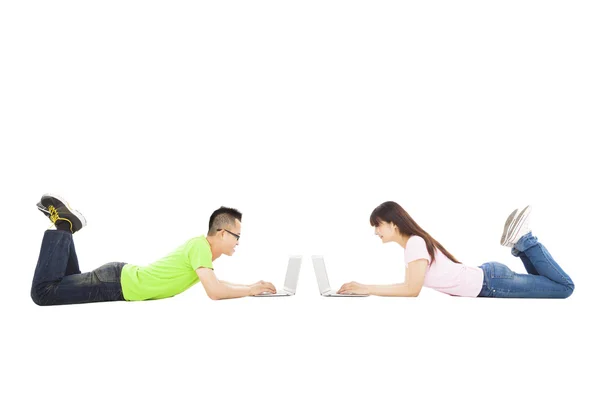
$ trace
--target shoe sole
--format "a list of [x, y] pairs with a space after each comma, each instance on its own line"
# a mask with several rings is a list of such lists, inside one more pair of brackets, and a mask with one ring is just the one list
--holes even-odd
[[39, 210], [40, 211], [47, 215], [47, 216], [50, 215], [50, 212], [43, 206], [41, 202], [38, 202], [36, 205]]
[[518, 209], [515, 209], [509, 216], [506, 221], [505, 224], [502, 236], [501, 237], [501, 242], [500, 240], [501, 245], [505, 246], [507, 242], [506, 241], [507, 235], [510, 228], [515, 220], [515, 218], [514, 218], [518, 211]]
[[[71, 208], [66, 200], [59, 196], [51, 193], [47, 193], [42, 196], [42, 201], [38, 204], [38, 208], [40, 203], [43, 206], [43, 200], [46, 198], [51, 198], [56, 200], [62, 204], [71, 214], [78, 218], [81, 223], [79, 230], [86, 226], [87, 223], [85, 218], [80, 212], [76, 210]], [[44, 206], [47, 210], [40, 210], [43, 212], [48, 213], [47, 209], [48, 208]]]
[[521, 211], [516, 219], [516, 221], [511, 228], [507, 236], [507, 243], [515, 243], [517, 238], [516, 236], [527, 219], [529, 215], [530, 211], [530, 206], [527, 206]]

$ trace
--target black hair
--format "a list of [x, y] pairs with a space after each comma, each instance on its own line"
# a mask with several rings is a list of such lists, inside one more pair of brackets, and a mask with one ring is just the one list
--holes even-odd
[[209, 222], [209, 228], [208, 235], [210, 236], [215, 235], [218, 230], [223, 229], [234, 226], [237, 218], [241, 223], [242, 217], [242, 213], [236, 209], [232, 208], [225, 207], [221, 207], [214, 211], [210, 217]]

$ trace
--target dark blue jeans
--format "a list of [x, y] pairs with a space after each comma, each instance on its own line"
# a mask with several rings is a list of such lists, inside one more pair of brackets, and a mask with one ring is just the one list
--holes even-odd
[[79, 266], [71, 232], [56, 230], [47, 230], [44, 235], [31, 289], [31, 296], [34, 302], [39, 305], [57, 305], [124, 300], [120, 280], [122, 267], [127, 263], [113, 262], [105, 264], [91, 272], [81, 273]]
[[488, 262], [480, 266], [484, 273], [484, 280], [482, 289], [478, 296], [483, 297], [514, 298], [567, 298], [574, 292], [574, 284], [570, 277], [565, 273], [543, 245], [530, 232], [522, 237], [511, 250], [512, 254], [521, 259], [528, 274], [518, 274], [509, 269], [506, 265], [496, 262]]

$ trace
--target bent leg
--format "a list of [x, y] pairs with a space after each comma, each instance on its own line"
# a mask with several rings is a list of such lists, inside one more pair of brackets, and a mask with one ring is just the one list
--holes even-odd
[[531, 268], [536, 271], [538, 275], [543, 276], [562, 285], [569, 287], [574, 291], [574, 284], [569, 276], [558, 264], [553, 258], [548, 251], [531, 232], [521, 237], [512, 250], [512, 254], [518, 256], [523, 260], [523, 254], [530, 264]]
[[32, 283], [31, 292], [32, 300], [39, 305], [73, 304], [102, 301], [122, 300], [122, 291], [120, 283], [121, 270], [125, 263], [109, 263], [93, 271], [84, 274], [80, 273], [72, 235], [70, 232], [59, 230], [47, 230], [44, 235], [37, 264]]
[[540, 275], [520, 274], [516, 273], [503, 264], [496, 262], [489, 262], [481, 266], [484, 272], [484, 285], [479, 297], [518, 298], [568, 298], [572, 293], [575, 286], [559, 283], [554, 281], [545, 276]]
[[50, 282], [62, 279], [65, 275], [71, 257], [71, 253], [75, 253], [72, 234], [69, 232], [58, 230], [47, 230], [44, 234], [36, 268], [34, 273], [33, 282], [34, 285], [42, 282]]
[[123, 266], [127, 263], [119, 262], [110, 262], [90, 272], [83, 273], [66, 276], [59, 281], [48, 283], [43, 283], [36, 288], [38, 301], [37, 304], [42, 305], [53, 305], [76, 304], [97, 302], [118, 301], [123, 301], [122, 287], [120, 281], [121, 273]]
[[524, 252], [520, 252], [513, 247], [511, 251], [511, 252], [515, 257], [519, 257], [521, 260], [528, 274], [535, 275], [539, 275], [532, 262], [531, 261]]

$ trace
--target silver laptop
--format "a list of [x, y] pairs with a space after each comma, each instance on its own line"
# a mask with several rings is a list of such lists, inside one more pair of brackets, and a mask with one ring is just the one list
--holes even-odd
[[338, 294], [330, 288], [328, 277], [323, 256], [312, 256], [312, 260], [314, 268], [319, 289], [322, 296], [331, 297], [367, 297], [367, 295], [357, 294]]
[[298, 281], [301, 264], [302, 256], [298, 255], [299, 256], [290, 256], [289, 260], [283, 289], [279, 290], [275, 293], [271, 293], [265, 292], [261, 294], [256, 295], [253, 297], [263, 297], [286, 296], [291, 296], [295, 295]]

